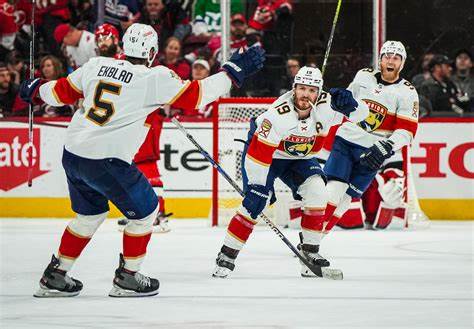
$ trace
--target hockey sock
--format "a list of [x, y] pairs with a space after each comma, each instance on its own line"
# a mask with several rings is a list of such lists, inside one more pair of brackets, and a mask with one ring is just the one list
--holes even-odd
[[321, 235], [323, 230], [323, 226], [325, 213], [325, 208], [315, 208], [311, 209], [305, 208], [302, 216], [301, 223], [303, 238], [305, 244], [315, 245], [319, 245], [321, 240]]
[[232, 249], [241, 250], [245, 244], [253, 230], [254, 226], [257, 222], [246, 216], [238, 212], [231, 220], [229, 224], [226, 236], [224, 241], [224, 245]]
[[333, 212], [332, 216], [329, 218], [325, 218], [325, 224], [323, 232], [326, 236], [330, 231], [334, 227], [345, 212], [349, 209], [352, 198], [352, 197], [347, 194], [345, 194], [337, 207]]
[[142, 263], [146, 254], [147, 246], [151, 237], [153, 227], [153, 223], [156, 217], [158, 210], [158, 208], [145, 218], [137, 220], [131, 220], [124, 230], [123, 239], [123, 255], [125, 263], [124, 268], [130, 271], [135, 272], [139, 271]]
[[58, 257], [60, 264], [58, 269], [65, 271], [69, 271], [72, 267], [75, 261], [89, 242], [96, 231], [105, 219], [107, 216], [108, 212], [96, 215], [83, 215], [77, 214], [75, 219], [70, 222], [66, 228], [62, 236], [60, 246], [59, 245]]

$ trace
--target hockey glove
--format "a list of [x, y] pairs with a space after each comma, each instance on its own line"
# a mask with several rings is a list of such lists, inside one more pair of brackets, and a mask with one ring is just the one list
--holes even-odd
[[260, 46], [254, 46], [249, 48], [245, 51], [241, 48], [240, 50], [233, 53], [229, 60], [223, 64], [221, 69], [225, 71], [234, 84], [240, 88], [246, 78], [256, 73], [263, 68], [263, 64], [265, 60], [265, 51]]
[[357, 101], [354, 99], [351, 91], [343, 88], [331, 88], [329, 92], [331, 96], [331, 108], [336, 111], [341, 113], [348, 117], [351, 112], [355, 111], [358, 105]]
[[39, 78], [35, 78], [37, 79], [28, 79], [22, 82], [19, 89], [19, 97], [24, 101], [28, 103], [35, 104], [41, 104], [42, 102], [41, 98], [39, 96], [39, 87], [47, 81]]
[[370, 169], [374, 171], [379, 170], [385, 160], [391, 157], [394, 153], [392, 149], [393, 147], [393, 142], [389, 140], [382, 140], [377, 142], [363, 153], [361, 154], [360, 159], [360, 163]]
[[253, 219], [256, 219], [261, 212], [262, 212], [265, 207], [270, 196], [270, 192], [268, 188], [262, 185], [249, 185], [244, 198], [242, 204], [247, 211]]

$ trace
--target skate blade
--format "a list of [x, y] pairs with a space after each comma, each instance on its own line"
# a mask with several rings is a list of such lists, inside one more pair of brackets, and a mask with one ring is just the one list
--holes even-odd
[[155, 228], [154, 226], [153, 231], [153, 233], [161, 234], [170, 232], [172, 230], [168, 228], [167, 229], [157, 228]]
[[41, 298], [50, 298], [69, 297], [73, 297], [79, 295], [80, 291], [74, 292], [63, 292], [58, 290], [46, 288], [46, 287], [40, 285], [40, 287], [33, 295], [34, 297]]
[[213, 273], [212, 272], [212, 277], [217, 278], [221, 278], [223, 279], [228, 277], [228, 276], [232, 271], [229, 270], [229, 269], [216, 266], [216, 267]]
[[[343, 272], [340, 270], [331, 268], [323, 267], [321, 268], [322, 276], [322, 277], [327, 279], [334, 280], [343, 280]], [[301, 276], [304, 277], [309, 278], [320, 277], [316, 275], [311, 271], [312, 270], [307, 269], [301, 271]]]
[[159, 292], [157, 288], [157, 290], [145, 293], [139, 293], [135, 291], [131, 290], [124, 289], [114, 284], [110, 292], [109, 291], [109, 296], [112, 297], [121, 298], [148, 297], [157, 295]]

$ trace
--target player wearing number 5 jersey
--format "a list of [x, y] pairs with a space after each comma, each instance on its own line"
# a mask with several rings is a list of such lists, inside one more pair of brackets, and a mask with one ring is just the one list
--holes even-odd
[[68, 225], [62, 237], [57, 256], [53, 256], [40, 281], [40, 288], [35, 296], [40, 297], [63, 296], [76, 296], [82, 288], [82, 283], [66, 274], [107, 215], [109, 199], [130, 221], [123, 233], [123, 252], [120, 256], [120, 265], [116, 271], [110, 296], [121, 297], [150, 296], [158, 293], [159, 280], [142, 275], [139, 271], [144, 258], [158, 209], [158, 199], [149, 182], [131, 161], [142, 143], [148, 130], [144, 124], [147, 116], [157, 108], [166, 104], [179, 108], [192, 110], [213, 101], [230, 90], [232, 82], [240, 86], [245, 78], [259, 70], [263, 66], [264, 54], [262, 48], [251, 48], [245, 52], [237, 52], [222, 67], [223, 71], [200, 81], [183, 81], [167, 68], [162, 66], [149, 68], [158, 50], [158, 36], [150, 25], [134, 24], [127, 29], [123, 39], [125, 60], [101, 57], [92, 59], [66, 78], [45, 83], [39, 79], [25, 81], [21, 87], [20, 94], [23, 99], [34, 103], [42, 100], [53, 106], [72, 103], [84, 97], [83, 109], [76, 112], [67, 130], [62, 162], [66, 173], [72, 207], [77, 216]]
[[[345, 89], [335, 88], [331, 89], [329, 94], [321, 90], [323, 82], [319, 68], [303, 67], [298, 71], [294, 81], [293, 90], [286, 93], [276, 100], [269, 109], [251, 122], [247, 145], [244, 149], [242, 169], [245, 196], [240, 209], [230, 221], [224, 243], [218, 255], [213, 277], [226, 277], [235, 267], [235, 259], [252, 232], [258, 216], [274, 198], [273, 185], [276, 178], [280, 178], [292, 191], [295, 198], [302, 201], [304, 209], [301, 222], [302, 234], [302, 242], [299, 246], [307, 260], [318, 266], [329, 266], [329, 262], [319, 255], [319, 244], [323, 216], [327, 201], [325, 178], [321, 168], [315, 157], [317, 152], [322, 148], [324, 139], [331, 126], [340, 124], [345, 117], [351, 120], [360, 121], [368, 115], [368, 108], [363, 101], [354, 99], [351, 92]], [[303, 264], [301, 274], [305, 276], [313, 276], [312, 272]]]

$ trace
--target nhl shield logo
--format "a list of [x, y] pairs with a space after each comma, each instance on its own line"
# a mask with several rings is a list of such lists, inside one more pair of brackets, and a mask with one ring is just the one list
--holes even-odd
[[314, 136], [310, 137], [305, 137], [292, 135], [284, 140], [284, 148], [286, 153], [292, 156], [303, 157], [309, 154], [313, 148], [315, 140]]
[[367, 118], [363, 121], [359, 122], [358, 125], [366, 131], [371, 132], [378, 129], [381, 125], [385, 118], [387, 114], [388, 110], [386, 107], [379, 103], [372, 100], [367, 99], [363, 99], [369, 107], [369, 114]]

